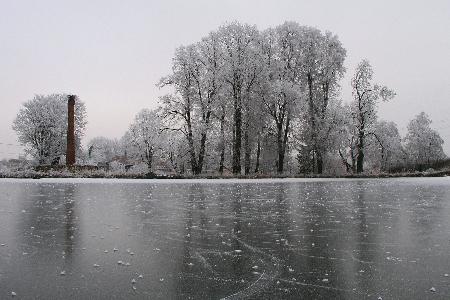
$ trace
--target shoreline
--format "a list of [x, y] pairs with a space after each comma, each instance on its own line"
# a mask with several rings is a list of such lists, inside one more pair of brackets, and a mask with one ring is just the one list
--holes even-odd
[[450, 170], [442, 170], [430, 172], [418, 172], [367, 174], [349, 174], [337, 176], [329, 175], [287, 175], [265, 174], [232, 176], [212, 174], [196, 175], [164, 175], [150, 174], [102, 173], [80, 172], [72, 172], [68, 170], [64, 172], [31, 172], [27, 171], [11, 173], [0, 174], [0, 179], [49, 179], [66, 178], [115, 179], [132, 179], [136, 180], [155, 179], [163, 180], [184, 179], [194, 180], [199, 179], [205, 180], [210, 179], [242, 179], [247, 180], [270, 179], [375, 179], [398, 178], [433, 177], [445, 177], [450, 176]]

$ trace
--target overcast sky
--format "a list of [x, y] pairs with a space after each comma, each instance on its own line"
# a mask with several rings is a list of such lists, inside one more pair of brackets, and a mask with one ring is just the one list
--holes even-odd
[[365, 1], [359, 0], [301, 1], [221, 0], [137, 1], [109, 0], [45, 1], [0, 0], [0, 144], [0, 158], [17, 156], [20, 149], [11, 125], [23, 102], [33, 98], [34, 94], [75, 93], [87, 104], [88, 122], [84, 143], [96, 136], [120, 138], [140, 109], [156, 107], [158, 98], [163, 92], [155, 86], [160, 77], [170, 73], [172, 55], [176, 47], [197, 41], [222, 24], [235, 20], [257, 25], [259, 30], [278, 25], [288, 20], [330, 31], [337, 34], [347, 50], [346, 76], [342, 82], [342, 100], [350, 101], [350, 78], [357, 63], [364, 58], [369, 59], [374, 68], [376, 81], [387, 85], [397, 92], [397, 97], [390, 103], [380, 106], [380, 118], [397, 122], [403, 135], [408, 121], [421, 111], [428, 113], [433, 121], [433, 127], [437, 129], [446, 142], [444, 149], [450, 154], [450, 0], [408, 1]]

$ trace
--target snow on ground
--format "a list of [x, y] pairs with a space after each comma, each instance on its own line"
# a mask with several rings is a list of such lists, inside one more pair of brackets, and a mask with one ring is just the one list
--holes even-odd
[[360, 181], [374, 181], [378, 180], [393, 181], [404, 181], [429, 182], [429, 181], [446, 183], [450, 181], [450, 176], [445, 177], [430, 177], [400, 178], [264, 178], [252, 179], [234, 178], [212, 179], [139, 179], [106, 178], [42, 178], [38, 179], [22, 178], [0, 178], [0, 183], [4, 182], [7, 183], [95, 183], [104, 184], [108, 183], [119, 184], [129, 183], [138, 184], [190, 184], [194, 183], [209, 184], [263, 183], [301, 183], [324, 182], [337, 182]]

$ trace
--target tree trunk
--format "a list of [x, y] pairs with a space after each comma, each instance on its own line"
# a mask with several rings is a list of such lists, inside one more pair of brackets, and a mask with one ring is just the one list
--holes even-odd
[[286, 123], [284, 129], [283, 128], [283, 124], [284, 122], [282, 118], [277, 121], [277, 149], [278, 153], [277, 168], [277, 172], [278, 174], [282, 174], [284, 170], [284, 161], [286, 152], [286, 148], [288, 141], [288, 136], [290, 125], [290, 118], [289, 113], [288, 111], [288, 115], [286, 118]]
[[187, 120], [188, 134], [187, 136], [189, 148], [190, 158], [191, 169], [193, 174], [195, 175], [198, 174], [196, 158], [194, 143], [192, 130], [192, 126], [190, 118], [190, 112], [188, 112], [187, 115]]
[[261, 147], [260, 142], [260, 137], [258, 136], [257, 148], [256, 155], [256, 160], [255, 173], [258, 173], [259, 172], [260, 158]]
[[245, 125], [244, 140], [244, 147], [245, 151], [244, 156], [244, 171], [245, 175], [248, 175], [250, 172], [250, 166], [251, 162], [250, 160], [251, 156], [251, 152], [249, 136], [249, 125], [248, 118]]
[[221, 174], [223, 174], [224, 168], [225, 148], [225, 127], [224, 129], [225, 123], [225, 109], [226, 108], [222, 107], [222, 114], [220, 120], [220, 125], [221, 145], [220, 153], [219, 172]]
[[234, 105], [234, 125], [233, 148], [233, 157], [232, 168], [233, 174], [241, 174], [241, 142], [242, 128], [242, 110], [240, 100], [241, 99], [235, 98]]
[[206, 130], [201, 134], [200, 149], [198, 157], [197, 170], [197, 174], [199, 174], [201, 173], [203, 168], [203, 163], [205, 154], [207, 135]]
[[282, 169], [280, 174], [283, 173], [284, 169], [284, 161], [286, 153], [286, 149], [288, 141], [288, 135], [290, 127], [290, 112], [288, 112], [288, 114], [286, 118], [286, 122], [284, 132], [283, 143], [282, 147], [283, 157], [283, 162]]
[[[329, 83], [327, 80], [326, 82], [322, 84], [323, 97], [323, 101], [321, 111], [320, 119], [319, 128], [323, 128], [323, 124], [326, 114], [326, 112], [329, 100]], [[317, 155], [317, 171], [318, 175], [323, 173], [324, 165], [323, 153], [327, 150], [323, 151], [323, 147], [319, 146], [320, 142], [316, 141], [315, 143], [316, 147]], [[317, 141], [317, 136], [316, 135], [316, 139]]]
[[318, 174], [322, 174], [323, 172], [323, 159], [322, 155], [318, 150], [317, 153], [317, 157], [316, 155], [317, 161], [317, 172]]
[[220, 157], [219, 168], [219, 173], [222, 174], [223, 174], [224, 170], [224, 160], [225, 154], [225, 150], [224, 147], [221, 151]]
[[346, 169], [346, 172], [349, 173], [350, 173], [352, 170], [353, 172], [352, 167], [347, 161], [347, 160], [342, 153], [340, 149], [339, 148], [338, 152], [340, 156], [341, 160], [344, 165]]
[[351, 165], [352, 174], [353, 173], [357, 172], [356, 171], [356, 162], [355, 157], [356, 157], [354, 152], [354, 148], [353, 145], [350, 149]]
[[364, 135], [365, 134], [361, 133], [359, 134], [359, 138], [357, 150], [358, 151], [357, 154], [356, 169], [357, 173], [361, 173], [363, 172], [364, 154]]
[[152, 173], [152, 169], [153, 153], [153, 149], [148, 149], [147, 155], [147, 159], [148, 171], [150, 173]]
[[[198, 174], [202, 173], [205, 154], [206, 148], [207, 136], [208, 132], [211, 113], [211, 108], [208, 108], [208, 109], [204, 115], [203, 121], [205, 126], [201, 135], [200, 147], [197, 164], [197, 170]], [[209, 105], [208, 103], [208, 107], [210, 107]]]
[[284, 153], [280, 152], [278, 154], [277, 168], [277, 172], [278, 174], [282, 174], [283, 173], [284, 165]]
[[313, 95], [313, 79], [310, 73], [307, 75], [308, 91], [308, 108], [309, 116], [311, 141], [313, 153], [312, 162], [312, 168], [313, 172], [316, 172], [316, 165], [318, 162], [316, 161], [317, 147], [316, 127], [315, 116], [314, 98]]
[[277, 150], [278, 154], [277, 165], [277, 172], [278, 174], [282, 174], [283, 171], [284, 161], [283, 140], [282, 142], [282, 124], [283, 123], [279, 122], [277, 124]]

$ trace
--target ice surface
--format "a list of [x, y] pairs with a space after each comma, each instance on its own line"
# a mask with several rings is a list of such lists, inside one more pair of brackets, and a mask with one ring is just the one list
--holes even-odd
[[450, 178], [416, 178], [410, 179], [337, 180], [333, 179], [209, 180], [139, 180], [83, 179], [0, 180], [0, 298], [11, 297], [11, 291], [20, 292], [20, 297], [50, 299], [124, 298], [149, 299], [221, 299], [292, 298], [296, 299], [323, 298], [351, 299], [446, 298], [450, 292], [450, 196]]

